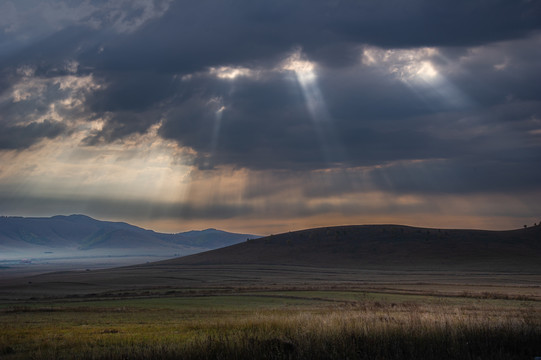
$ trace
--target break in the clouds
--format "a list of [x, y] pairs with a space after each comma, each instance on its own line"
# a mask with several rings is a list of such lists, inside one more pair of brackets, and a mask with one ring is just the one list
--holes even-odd
[[0, 3], [0, 209], [1, 213], [37, 215], [80, 212], [179, 229], [191, 225], [226, 223], [229, 228], [242, 229], [243, 220], [259, 231], [336, 223], [405, 222], [421, 225], [483, 226], [496, 227], [537, 218], [541, 212], [541, 85], [541, 10], [539, 1], [355, 1], [351, 0], [305, 1], [220, 1], [126, 0], [45, 1], [23, 0]]

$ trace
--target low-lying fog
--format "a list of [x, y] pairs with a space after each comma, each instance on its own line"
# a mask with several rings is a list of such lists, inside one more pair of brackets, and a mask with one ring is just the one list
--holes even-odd
[[151, 251], [146, 251], [143, 249], [132, 250], [129, 252], [117, 249], [106, 252], [98, 250], [87, 250], [83, 251], [75, 249], [71, 250], [61, 250], [56, 249], [48, 251], [20, 251], [0, 252], [0, 278], [34, 275], [47, 272], [66, 271], [73, 270], [82, 271], [125, 266], [163, 260], [191, 254], [187, 252], [183, 253], [171, 253]]

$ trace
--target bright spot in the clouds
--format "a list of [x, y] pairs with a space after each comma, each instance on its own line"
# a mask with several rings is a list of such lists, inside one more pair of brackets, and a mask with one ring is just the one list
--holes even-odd
[[318, 122], [326, 119], [326, 110], [323, 97], [317, 83], [316, 69], [315, 64], [303, 58], [300, 50], [296, 50], [283, 64], [282, 69], [288, 71], [293, 71], [301, 87], [306, 103], [308, 109], [314, 121]]
[[283, 64], [282, 70], [294, 71], [301, 84], [306, 84], [310, 82], [314, 82], [316, 79], [316, 68], [314, 63], [302, 58], [301, 50], [296, 50]]
[[423, 61], [420, 65], [416, 75], [426, 81], [430, 81], [432, 79], [436, 78], [438, 75], [438, 73], [430, 61]]
[[209, 68], [209, 73], [221, 79], [233, 80], [239, 77], [250, 77], [255, 76], [256, 72], [248, 68], [242, 67], [236, 67], [222, 66], [220, 67], [213, 67]]
[[437, 81], [439, 75], [438, 71], [432, 63], [431, 59], [439, 55], [438, 50], [433, 48], [405, 49], [383, 49], [372, 47], [367, 47], [363, 50], [362, 59], [363, 64], [370, 66], [382, 66], [389, 72], [393, 74], [399, 79], [404, 82], [420, 81], [429, 82]]
[[384, 49], [368, 46], [363, 49], [362, 56], [362, 64], [373, 68], [378, 69], [384, 73], [390, 74], [409, 87], [414, 94], [425, 101], [431, 107], [434, 101], [453, 107], [462, 107], [471, 105], [471, 101], [442, 74], [435, 64], [435, 60], [443, 57], [437, 49], [428, 47], [411, 49]]

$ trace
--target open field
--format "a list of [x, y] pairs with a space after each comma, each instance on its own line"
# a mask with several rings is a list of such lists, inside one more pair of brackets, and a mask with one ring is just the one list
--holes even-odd
[[517, 272], [442, 270], [420, 270], [403, 268], [361, 269], [330, 267], [323, 268], [312, 266], [266, 265], [243, 264], [239, 265], [173, 265], [156, 263], [120, 268], [85, 271], [71, 271], [57, 272], [25, 277], [0, 279], [0, 299], [9, 300], [45, 299], [71, 297], [85, 298], [125, 296], [154, 295], [160, 296], [168, 292], [183, 292], [187, 289], [212, 292], [216, 289], [241, 289], [245, 287], [261, 289], [318, 289], [337, 290], [344, 289], [426, 295], [431, 294], [442, 296], [470, 295], [478, 297], [523, 298], [541, 300], [541, 275], [537, 272]]
[[353, 290], [260, 290], [246, 288], [242, 289], [216, 289], [212, 292], [192, 289], [156, 297], [140, 297], [48, 300], [19, 302], [3, 301], [0, 306], [0, 356], [4, 359], [59, 359], [143, 359], [156, 358], [211, 359], [229, 358], [242, 359], [420, 359], [529, 359], [541, 353], [541, 302], [532, 300], [506, 299], [483, 299], [463, 296], [449, 297], [385, 293]]
[[541, 271], [539, 263], [539, 229], [497, 233], [469, 231], [445, 232], [396, 227], [349, 227], [332, 229], [319, 229], [268, 237], [205, 253], [177, 259], [111, 269], [92, 269], [0, 278], [0, 359], [368, 359], [531, 359], [541, 355]]

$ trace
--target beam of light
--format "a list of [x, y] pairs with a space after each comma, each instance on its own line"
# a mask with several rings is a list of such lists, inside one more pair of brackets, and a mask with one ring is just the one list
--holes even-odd
[[209, 148], [208, 158], [206, 160], [204, 165], [208, 168], [212, 168], [213, 166], [212, 162], [215, 154], [219, 139], [220, 132], [223, 114], [226, 109], [222, 102], [222, 98], [213, 98], [208, 101], [207, 105], [211, 108], [213, 120], [213, 124], [211, 132], [211, 138]]
[[338, 154], [340, 147], [334, 132], [331, 120], [323, 96], [317, 83], [316, 67], [314, 63], [302, 58], [301, 50], [298, 50], [286, 60], [283, 65], [284, 70], [293, 71], [303, 94], [304, 100], [318, 138], [324, 160], [329, 164], [336, 162], [340, 156]]
[[434, 63], [435, 59], [445, 60], [436, 48], [401, 49], [390, 49], [386, 50], [372, 47], [364, 47], [362, 57], [362, 63], [369, 66], [378, 67], [391, 74], [403, 83], [430, 108], [437, 106], [436, 103], [443, 104], [448, 107], [457, 108], [467, 107], [471, 105], [471, 100], [466, 97], [453, 83], [446, 78]]
[[[120, 143], [104, 144], [99, 147], [91, 147], [81, 146], [82, 139], [87, 135], [90, 125], [80, 124], [79, 128], [74, 128], [71, 136], [41, 142], [39, 147], [14, 153], [0, 152], [0, 162], [9, 162], [10, 166], [0, 174], [0, 193], [8, 191], [14, 196], [26, 199], [26, 203], [13, 204], [12, 209], [2, 209], [11, 213], [31, 216], [46, 215], [60, 211], [64, 213], [88, 213], [96, 216], [109, 210], [95, 207], [96, 199], [103, 199], [104, 203], [117, 204], [128, 203], [133, 200], [147, 205], [136, 210], [140, 218], [150, 218], [155, 203], [169, 203], [185, 198], [187, 187], [185, 181], [190, 169], [189, 165], [178, 164], [178, 159], [183, 157], [182, 151], [174, 142], [161, 139], [157, 134], [158, 124], [154, 125], [147, 134], [137, 135]], [[44, 203], [41, 199], [50, 199], [53, 203], [64, 204], [57, 209]], [[108, 214], [117, 218], [123, 216], [120, 212], [116, 214]], [[126, 213], [132, 211], [125, 208]]]
[[218, 139], [220, 131], [223, 114], [226, 108], [223, 105], [217, 109], [214, 113], [214, 124], [212, 132], [211, 144], [210, 149], [211, 156], [213, 156], [215, 152], [218, 141]]

